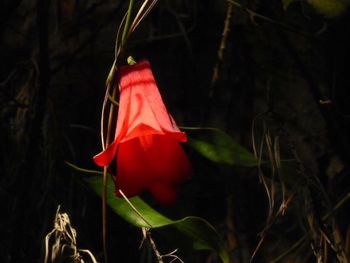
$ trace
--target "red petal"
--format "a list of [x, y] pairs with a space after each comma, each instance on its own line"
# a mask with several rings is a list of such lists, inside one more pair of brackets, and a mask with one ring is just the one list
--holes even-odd
[[152, 147], [146, 150], [146, 154], [150, 170], [154, 175], [157, 181], [162, 181], [171, 184], [179, 183], [183, 181], [188, 178], [191, 173], [191, 166], [187, 156], [181, 146], [176, 140], [169, 136], [159, 136], [155, 135], [157, 136], [153, 136]]
[[128, 197], [139, 194], [144, 190], [150, 190], [156, 199], [163, 203], [169, 203], [175, 199], [175, 186], [189, 177], [191, 172], [191, 166], [187, 157], [182, 148], [176, 140], [169, 136], [163, 135], [153, 135], [151, 139], [146, 139], [150, 144], [145, 146], [143, 141], [137, 138], [121, 143], [117, 154], [117, 172], [116, 183], [117, 189], [121, 189]]
[[190, 176], [191, 170], [191, 166], [189, 161], [178, 141], [186, 142], [186, 135], [179, 130], [170, 114], [167, 111], [159, 92], [148, 61], [144, 61], [132, 66], [123, 67], [119, 70], [120, 98], [114, 142], [101, 153], [95, 156], [94, 160], [97, 165], [106, 166], [111, 162], [117, 153], [117, 168], [116, 185], [117, 195], [119, 196], [118, 189], [121, 189], [127, 197], [141, 194], [143, 190], [148, 190], [158, 201], [165, 204], [169, 204], [174, 202], [176, 198], [176, 185], [183, 181]]
[[118, 141], [116, 139], [113, 143], [102, 152], [98, 154], [93, 157], [94, 162], [99, 166], [104, 167], [102, 166], [107, 166], [111, 163], [115, 156], [117, 149], [118, 145]]
[[157, 200], [161, 203], [167, 205], [171, 205], [175, 203], [176, 199], [176, 187], [171, 185], [156, 183], [151, 186], [150, 191], [151, 193], [154, 197]]
[[144, 153], [137, 138], [136, 138], [120, 144], [119, 149], [117, 155], [117, 165], [116, 186], [117, 190], [120, 189], [123, 191], [126, 196], [130, 197], [141, 194], [141, 193], [147, 186], [150, 180], [149, 175], [147, 172], [147, 164]]
[[131, 66], [121, 67], [119, 71], [121, 96], [120, 99], [120, 111], [124, 109], [124, 104], [129, 106], [129, 111], [126, 115], [125, 122], [123, 117], [123, 124], [119, 119], [123, 115], [119, 111], [118, 124], [117, 123], [116, 137], [122, 131], [122, 127], [127, 127], [127, 131], [124, 140], [132, 139], [137, 136], [133, 132], [138, 125], [143, 124], [148, 126], [154, 129], [155, 133], [166, 133], [172, 136], [178, 140], [184, 142], [186, 141], [186, 135], [178, 129], [173, 119], [167, 111], [160, 94], [148, 61], [142, 61], [139, 63]]

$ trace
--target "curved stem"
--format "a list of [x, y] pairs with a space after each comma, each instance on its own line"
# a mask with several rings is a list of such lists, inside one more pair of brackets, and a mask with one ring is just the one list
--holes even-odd
[[122, 36], [121, 45], [121, 49], [122, 51], [124, 47], [126, 42], [129, 29], [130, 25], [130, 20], [133, 7], [134, 1], [135, 0], [130, 0], [125, 23]]
[[[106, 206], [107, 186], [107, 174], [108, 176], [107, 170], [108, 166], [105, 166], [103, 172], [103, 179], [102, 200], [102, 225], [103, 245], [103, 249], [104, 253], [105, 263], [107, 263], [107, 246], [106, 237], [107, 233], [106, 228], [107, 230], [106, 223]], [[110, 143], [112, 128], [112, 124], [114, 113], [113, 115], [115, 106], [112, 103], [110, 106], [109, 114], [107, 131], [106, 140], [106, 145], [105, 143], [106, 149]], [[112, 97], [113, 101], [116, 95], [116, 90], [117, 90], [116, 86], [113, 86]]]

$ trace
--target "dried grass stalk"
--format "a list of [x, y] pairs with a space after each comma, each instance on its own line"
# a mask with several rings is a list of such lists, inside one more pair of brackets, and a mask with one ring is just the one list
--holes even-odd
[[[54, 228], [46, 235], [45, 240], [45, 258], [44, 263], [53, 263], [64, 262], [81, 263], [90, 262], [97, 263], [97, 261], [93, 255], [89, 250], [83, 249], [79, 249], [76, 242], [77, 232], [71, 225], [69, 217], [67, 213], [60, 213], [60, 206], [58, 206], [55, 218], [54, 224]], [[86, 255], [87, 261], [85, 261], [83, 255]]]

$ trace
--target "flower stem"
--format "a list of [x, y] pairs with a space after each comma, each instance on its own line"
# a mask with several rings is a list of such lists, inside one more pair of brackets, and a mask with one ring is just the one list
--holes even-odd
[[[103, 172], [103, 179], [102, 200], [102, 227], [103, 245], [103, 249], [104, 253], [105, 263], [107, 263], [107, 253], [106, 230], [107, 229], [106, 224], [106, 212], [107, 182], [107, 177], [108, 173], [107, 170], [108, 166], [105, 166]], [[105, 148], [109, 147], [111, 137], [114, 108], [114, 104], [110, 104], [110, 106], [108, 122]], [[114, 101], [114, 97], [115, 99], [117, 89], [115, 85], [113, 87], [112, 96], [111, 96]]]
[[124, 26], [122, 37], [121, 44], [121, 50], [123, 50], [126, 43], [127, 37], [128, 37], [128, 33], [130, 25], [130, 20], [132, 12], [134, 1], [135, 0], [130, 0], [128, 9], [127, 14], [126, 20]]

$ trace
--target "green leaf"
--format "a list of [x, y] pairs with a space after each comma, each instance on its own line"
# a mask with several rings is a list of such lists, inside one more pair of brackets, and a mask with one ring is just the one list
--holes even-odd
[[200, 154], [213, 162], [244, 167], [253, 167], [258, 165], [258, 161], [252, 153], [248, 150], [239, 144], [230, 136], [224, 132], [218, 129], [214, 128], [195, 128], [183, 127], [182, 129], [187, 131], [189, 137], [188, 142], [190, 146], [194, 149]]
[[[108, 176], [107, 187], [107, 204], [111, 209], [129, 223], [140, 228], [144, 227], [149, 228], [167, 228], [165, 227], [173, 228], [180, 234], [185, 236], [190, 239], [194, 249], [200, 250], [204, 249], [209, 250], [214, 250], [219, 256], [224, 263], [229, 263], [229, 258], [228, 253], [222, 240], [214, 228], [205, 219], [190, 216], [179, 220], [172, 220], [159, 213], [144, 202], [141, 198], [137, 197], [130, 198], [129, 200], [135, 208], [134, 210], [125, 199], [116, 197], [114, 193], [114, 184], [111, 178]], [[84, 179], [92, 189], [100, 196], [102, 196], [102, 176], [95, 176]]]
[[350, 3], [350, 1], [348, 0], [307, 0], [308, 3], [315, 8], [318, 12], [327, 17], [332, 18], [337, 17], [343, 14], [347, 9]]

